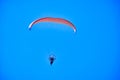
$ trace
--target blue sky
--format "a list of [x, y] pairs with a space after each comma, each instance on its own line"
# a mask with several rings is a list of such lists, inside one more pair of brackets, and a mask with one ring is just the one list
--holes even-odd
[[[59, 0], [4, 0], [0, 0], [0, 19], [1, 27], [0, 32], [1, 36], [0, 43], [0, 79], [3, 80], [119, 80], [120, 78], [120, 61], [119, 56], [120, 51], [119, 48], [120, 48], [119, 44], [120, 36], [120, 22], [119, 24], [120, 18], [120, 2], [117, 0]], [[29, 24], [34, 20], [43, 17], [55, 17], [64, 18], [70, 21], [75, 25], [77, 29], [76, 33], [73, 32], [72, 29], [64, 25], [53, 23], [42, 23], [34, 25], [34, 26], [30, 32], [28, 29]], [[56, 56], [56, 60], [52, 67], [49, 64], [48, 57], [52, 52]]]

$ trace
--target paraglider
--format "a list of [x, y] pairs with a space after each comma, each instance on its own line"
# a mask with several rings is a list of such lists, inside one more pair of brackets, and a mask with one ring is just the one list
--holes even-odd
[[[76, 28], [73, 24], [73, 23], [65, 19], [61, 18], [56, 18], [50, 17], [46, 17], [44, 18], [40, 18], [36, 20], [35, 20], [29, 24], [29, 25], [28, 29], [31, 30], [33, 26], [34, 25], [38, 23], [44, 22], [48, 22], [59, 23], [67, 25], [71, 28], [72, 28], [74, 32], [76, 32]], [[50, 65], [52, 66], [53, 64], [56, 59], [54, 55], [50, 55], [49, 58]]]
[[33, 25], [41, 22], [53, 22], [58, 23], [65, 24], [69, 26], [73, 29], [74, 32], [76, 32], [76, 27], [69, 21], [65, 19], [61, 18], [56, 18], [50, 17], [46, 17], [44, 18], [40, 18], [30, 23], [29, 27], [28, 28], [30, 31], [32, 29]]
[[53, 62], [54, 64], [55, 59], [56, 59], [54, 55], [50, 55], [49, 58], [50, 64], [52, 67]]

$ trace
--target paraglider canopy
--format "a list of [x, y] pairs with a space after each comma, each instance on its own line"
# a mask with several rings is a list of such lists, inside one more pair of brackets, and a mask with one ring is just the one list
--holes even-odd
[[44, 18], [40, 18], [36, 20], [35, 20], [32, 22], [30, 24], [28, 28], [29, 28], [30, 31], [33, 25], [38, 23], [41, 22], [53, 22], [58, 23], [65, 24], [71, 27], [74, 31], [75, 33], [76, 31], [76, 27], [69, 21], [65, 19], [61, 18], [56, 18], [50, 17], [46, 17]]

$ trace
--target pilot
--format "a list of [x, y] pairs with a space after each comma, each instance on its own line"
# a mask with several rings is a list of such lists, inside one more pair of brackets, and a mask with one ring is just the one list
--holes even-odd
[[50, 65], [52, 65], [55, 59], [56, 58], [52, 55], [51, 54], [49, 58], [50, 62]]

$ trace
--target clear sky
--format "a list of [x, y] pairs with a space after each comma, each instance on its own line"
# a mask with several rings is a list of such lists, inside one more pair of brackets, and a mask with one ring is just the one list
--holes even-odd
[[[119, 60], [120, 54], [120, 10], [120, 0], [0, 0], [0, 25], [1, 23], [0, 30], [0, 80], [120, 80], [120, 58]], [[70, 21], [75, 25], [77, 29], [76, 33], [73, 32], [73, 30], [65, 25], [53, 23], [41, 23], [34, 25], [31, 31], [27, 30], [29, 25], [33, 20], [44, 17], [57, 17], [66, 19]], [[48, 58], [52, 52], [56, 57], [56, 59], [53, 65], [54, 66], [50, 66]]]

